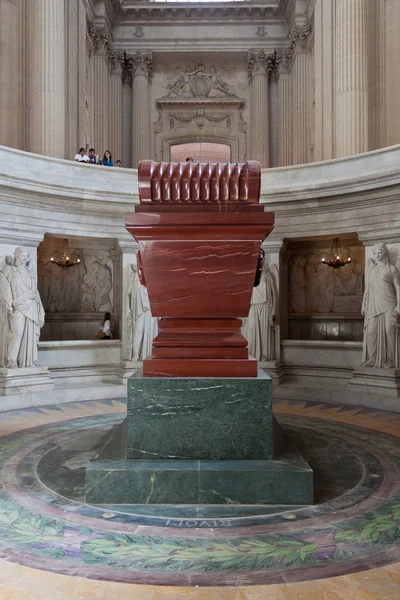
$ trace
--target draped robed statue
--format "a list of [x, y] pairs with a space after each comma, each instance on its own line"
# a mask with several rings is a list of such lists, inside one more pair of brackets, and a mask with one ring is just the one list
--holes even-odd
[[11, 368], [24, 367], [32, 367], [37, 362], [38, 356], [37, 348], [41, 329], [44, 324], [45, 314], [32, 272], [29, 268], [30, 258], [28, 252], [19, 247], [15, 249], [14, 256], [7, 256], [3, 267], [0, 272], [0, 366]]
[[363, 361], [362, 366], [382, 368], [400, 368], [400, 275], [396, 267], [389, 262], [388, 251], [385, 244], [379, 243], [372, 248], [373, 255], [369, 263], [366, 286], [363, 300], [362, 311], [364, 318]]
[[152, 350], [152, 342], [158, 333], [158, 319], [152, 316], [149, 301], [147, 288], [141, 283], [137, 266], [133, 264], [128, 266], [129, 272], [127, 295], [127, 310], [126, 321], [129, 333], [128, 340], [128, 359], [134, 361], [141, 361], [151, 356]]
[[243, 319], [242, 333], [248, 341], [249, 354], [259, 361], [270, 361], [275, 360], [276, 356], [275, 345], [275, 338], [277, 307], [277, 288], [273, 271], [275, 267], [269, 268], [264, 266], [259, 285], [253, 289], [249, 314], [247, 318]]

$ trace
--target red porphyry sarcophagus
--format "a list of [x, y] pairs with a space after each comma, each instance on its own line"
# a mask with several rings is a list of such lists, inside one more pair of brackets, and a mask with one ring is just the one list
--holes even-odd
[[140, 162], [138, 171], [140, 204], [135, 206], [135, 212], [126, 215], [126, 228], [138, 242], [141, 262], [153, 316], [162, 318], [159, 323], [160, 332], [153, 342], [152, 357], [143, 361], [143, 376], [188, 377], [255, 377], [257, 373], [257, 361], [248, 355], [247, 341], [241, 333], [241, 318], [248, 315], [252, 291], [262, 242], [274, 228], [274, 213], [265, 213], [259, 202], [261, 177], [260, 166], [256, 160], [243, 163], [161, 163], [145, 160]]

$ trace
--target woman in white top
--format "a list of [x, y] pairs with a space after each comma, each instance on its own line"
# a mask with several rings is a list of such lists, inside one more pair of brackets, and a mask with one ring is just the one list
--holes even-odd
[[112, 338], [111, 327], [111, 315], [109, 312], [105, 313], [103, 321], [99, 331], [99, 337], [103, 339], [110, 339]]

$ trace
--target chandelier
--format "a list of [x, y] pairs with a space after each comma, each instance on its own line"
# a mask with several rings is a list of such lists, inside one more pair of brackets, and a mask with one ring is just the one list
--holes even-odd
[[339, 238], [334, 238], [330, 254], [328, 258], [322, 258], [321, 262], [335, 269], [338, 269], [350, 263], [352, 259], [350, 258], [348, 249], [342, 250]]
[[62, 244], [62, 256], [57, 250], [54, 254], [50, 259], [52, 263], [53, 263], [64, 269], [67, 269], [74, 266], [78, 265], [81, 261], [80, 257], [76, 254], [71, 254], [69, 249], [68, 240], [64, 238]]

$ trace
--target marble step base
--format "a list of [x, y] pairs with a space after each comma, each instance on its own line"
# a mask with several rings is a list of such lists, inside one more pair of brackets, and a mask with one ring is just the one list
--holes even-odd
[[55, 387], [55, 383], [51, 378], [47, 367], [32, 367], [28, 368], [0, 368], [0, 396], [16, 395], [21, 393], [53, 391]]
[[111, 436], [96, 460], [92, 461], [86, 471], [86, 502], [96, 504], [193, 504], [197, 505], [218, 504], [257, 504], [308, 505], [313, 503], [313, 471], [290, 441], [282, 436], [276, 460], [209, 460], [149, 459], [139, 460], [125, 459], [126, 445], [126, 420]]

